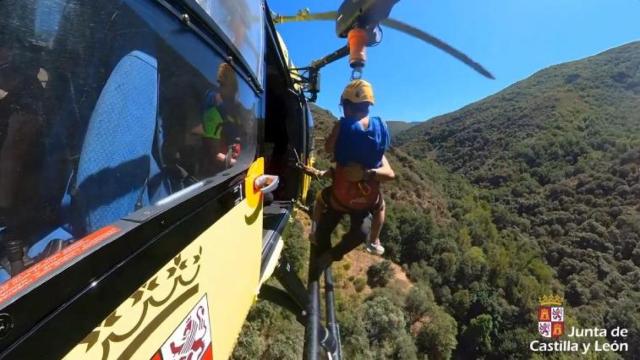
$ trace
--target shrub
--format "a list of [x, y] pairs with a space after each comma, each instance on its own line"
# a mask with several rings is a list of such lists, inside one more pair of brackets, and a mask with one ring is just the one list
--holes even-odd
[[355, 289], [358, 293], [365, 289], [366, 283], [365, 278], [359, 277], [358, 278], [357, 277], [353, 283]]
[[393, 275], [393, 271], [391, 268], [391, 262], [386, 260], [377, 264], [371, 265], [367, 271], [367, 275], [368, 279], [367, 282], [370, 287], [382, 287], [386, 286], [391, 279]]

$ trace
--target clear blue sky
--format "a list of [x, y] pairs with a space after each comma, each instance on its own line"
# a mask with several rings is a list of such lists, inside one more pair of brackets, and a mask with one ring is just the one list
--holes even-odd
[[[428, 45], [391, 29], [385, 29], [383, 42], [377, 47], [368, 49], [369, 59], [363, 77], [373, 83], [377, 100], [374, 112], [387, 120], [421, 121], [454, 110], [492, 94], [548, 66], [589, 56], [632, 41], [640, 40], [640, 0], [401, 0], [393, 9], [391, 16], [422, 29], [454, 46], [485, 66], [497, 79], [487, 80], [455, 59]], [[296, 65], [303, 66], [343, 46], [345, 42], [335, 36], [334, 23], [326, 20], [310, 23], [293, 23], [278, 25]], [[322, 72], [322, 81], [318, 104], [337, 114], [340, 92], [351, 76], [348, 61], [344, 59], [324, 68]], [[266, 0], [272, 10], [282, 14], [293, 14], [299, 9], [307, 7], [313, 12], [336, 10], [342, 0]]]

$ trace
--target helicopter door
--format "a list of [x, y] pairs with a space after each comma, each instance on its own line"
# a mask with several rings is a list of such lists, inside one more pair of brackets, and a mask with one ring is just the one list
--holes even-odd
[[281, 235], [285, 228], [293, 209], [294, 202], [300, 198], [303, 182], [302, 172], [296, 167], [298, 154], [306, 155], [306, 120], [305, 107], [298, 93], [290, 89], [273, 89], [271, 93], [267, 93], [267, 117], [265, 123], [265, 141], [271, 153], [267, 158], [270, 162], [267, 166], [269, 174], [276, 174], [280, 177], [282, 185], [274, 193], [274, 197], [266, 203], [263, 212], [263, 243], [261, 273], [261, 279], [266, 281], [276, 264], [283, 246]]
[[[302, 172], [296, 167], [297, 157], [306, 154], [306, 147], [305, 126], [306, 120], [305, 107], [301, 95], [290, 88], [287, 93], [288, 99], [289, 112], [291, 115], [287, 122], [287, 132], [289, 135], [288, 168], [289, 172], [285, 175], [290, 179], [288, 186], [287, 193], [291, 199], [297, 199], [301, 196]], [[305, 161], [305, 159], [300, 160]]]
[[267, 57], [266, 105], [265, 120], [264, 155], [266, 162], [266, 173], [280, 176], [280, 184], [274, 192], [265, 197], [263, 216], [263, 242], [261, 276], [266, 279], [278, 258], [282, 246], [281, 235], [287, 223], [293, 208], [294, 202], [299, 199], [302, 182], [301, 172], [296, 166], [296, 154], [305, 154], [305, 115], [299, 94], [288, 86], [286, 79], [287, 74], [273, 58], [275, 54], [271, 52]]

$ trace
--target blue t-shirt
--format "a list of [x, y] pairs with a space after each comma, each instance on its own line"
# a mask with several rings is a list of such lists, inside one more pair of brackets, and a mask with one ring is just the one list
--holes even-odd
[[339, 122], [339, 132], [335, 147], [335, 158], [338, 165], [345, 166], [351, 163], [359, 164], [369, 169], [380, 167], [383, 155], [388, 148], [390, 143], [389, 134], [386, 124], [378, 117], [370, 117], [368, 129], [364, 130], [358, 119], [352, 118], [341, 118]]

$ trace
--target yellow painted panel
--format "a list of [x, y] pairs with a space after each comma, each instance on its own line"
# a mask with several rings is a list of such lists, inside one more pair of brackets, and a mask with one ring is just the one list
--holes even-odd
[[214, 359], [227, 359], [231, 354], [247, 313], [255, 299], [259, 281], [261, 256], [262, 226], [262, 203], [253, 208], [246, 200], [236, 206], [202, 234], [135, 292], [68, 354], [64, 359], [151, 359], [172, 335], [176, 336], [179, 325], [193, 312], [194, 308], [206, 293]]
[[[307, 204], [307, 199], [308, 191], [309, 191], [312, 179], [309, 175], [305, 174], [304, 176], [303, 174], [302, 196], [301, 197], [303, 204]], [[307, 162], [307, 166], [312, 167], [314, 166], [315, 162], [315, 157], [311, 156], [310, 156]]]

